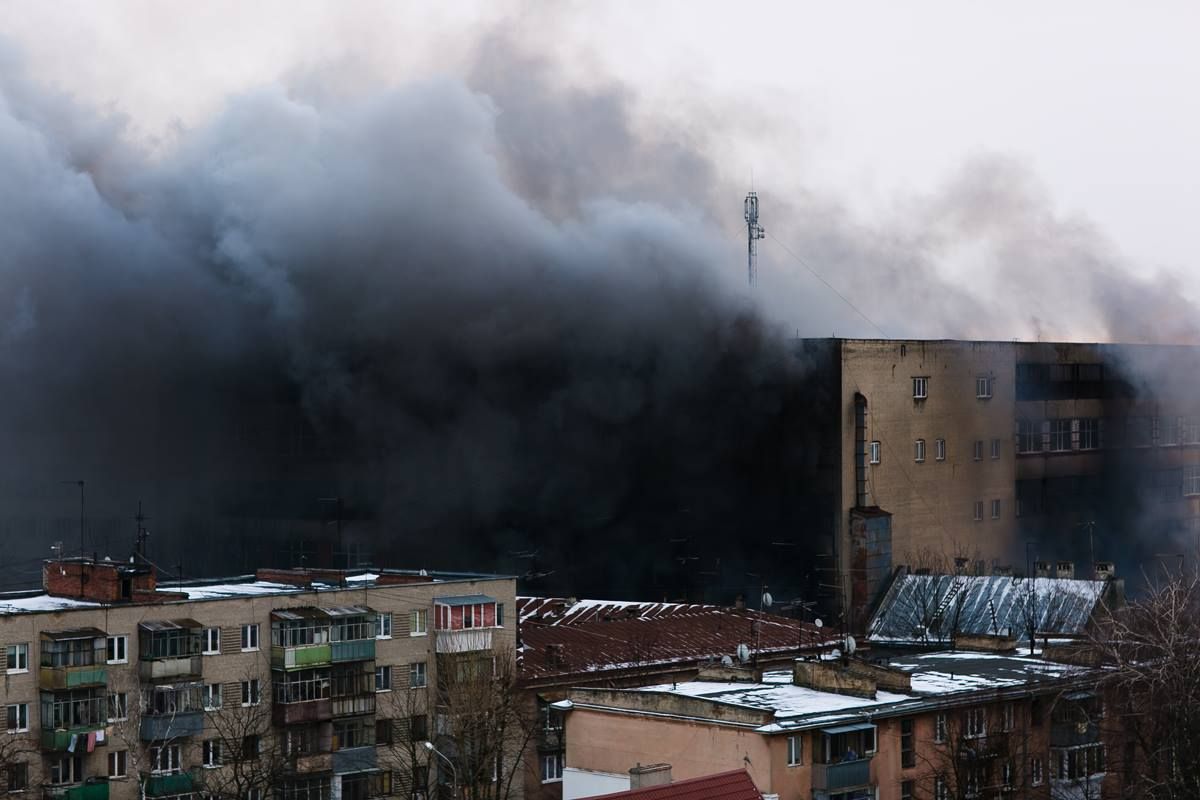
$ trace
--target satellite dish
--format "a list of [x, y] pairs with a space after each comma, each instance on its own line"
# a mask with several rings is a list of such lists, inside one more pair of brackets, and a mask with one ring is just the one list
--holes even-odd
[[761, 608], [770, 608], [773, 603], [773, 599], [772, 595], [768, 592], [763, 592], [761, 599]]
[[820, 618], [816, 618], [814, 622], [815, 626], [819, 629], [823, 627], [823, 622]]
[[853, 655], [856, 649], [856, 642], [853, 636], [847, 636], [845, 642], [845, 650], [848, 655]]
[[733, 664], [733, 659], [728, 655], [724, 655], [721, 660], [722, 665], [726, 667], [731, 667]]
[[744, 663], [749, 661], [750, 655], [749, 647], [743, 643], [738, 645], [736, 653], [739, 660]]

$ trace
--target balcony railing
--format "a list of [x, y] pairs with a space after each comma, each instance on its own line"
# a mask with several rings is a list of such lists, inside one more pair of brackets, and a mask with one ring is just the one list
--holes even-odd
[[[67, 752], [73, 740], [75, 741], [75, 748], [71, 748], [73, 752], [86, 752], [86, 747], [88, 735], [104, 729], [104, 724], [96, 724], [65, 729], [42, 729], [40, 736], [41, 750], [49, 752]], [[97, 742], [99, 746], [107, 742]]]
[[43, 666], [39, 668], [39, 687], [44, 690], [65, 690], [103, 685], [107, 684], [107, 670], [104, 665], [92, 665], [78, 666]]
[[140, 721], [140, 737], [142, 741], [161, 741], [174, 738], [199, 735], [203, 731], [204, 711], [193, 711], [159, 715], [144, 714]]
[[373, 691], [367, 694], [332, 698], [332, 717], [356, 716], [375, 713], [376, 707], [376, 697]]
[[865, 758], [852, 761], [845, 761], [834, 764], [814, 764], [812, 775], [812, 789], [820, 791], [834, 791], [869, 785], [870, 781], [870, 767], [871, 759]]
[[272, 645], [271, 650], [271, 668], [276, 669], [292, 669], [318, 667], [328, 665], [332, 659], [332, 649], [330, 643], [315, 644], [294, 646], [286, 646]]
[[492, 646], [492, 628], [473, 628], [458, 630], [437, 630], [435, 637], [435, 648], [437, 653], [459, 653], [491, 650]]
[[67, 786], [47, 786], [43, 793], [44, 800], [109, 800], [109, 782], [104, 780], [89, 779], [89, 782], [81, 785]]
[[156, 681], [200, 677], [202, 673], [202, 657], [198, 655], [151, 659], [144, 659], [139, 662], [139, 676], [144, 681]]
[[1100, 734], [1098, 726], [1094, 723], [1087, 722], [1085, 723], [1054, 723], [1051, 727], [1051, 747], [1072, 747], [1100, 742]]
[[375, 659], [375, 639], [363, 639], [331, 642], [331, 661], [337, 663], [355, 661], [367, 661]]
[[344, 749], [332, 752], [332, 766], [334, 774], [344, 774], [373, 769], [377, 767], [377, 754], [374, 745]]
[[190, 793], [195, 790], [197, 783], [194, 773], [190, 771], [183, 771], [175, 773], [154, 775], [156, 774], [143, 775], [145, 796], [150, 797], [159, 797]]
[[291, 766], [293, 771], [297, 773], [311, 773], [330, 772], [333, 768], [333, 755], [330, 751], [296, 756]]
[[331, 701], [328, 697], [300, 702], [288, 703], [274, 702], [272, 709], [272, 717], [274, 725], [281, 726], [326, 721], [333, 717]]

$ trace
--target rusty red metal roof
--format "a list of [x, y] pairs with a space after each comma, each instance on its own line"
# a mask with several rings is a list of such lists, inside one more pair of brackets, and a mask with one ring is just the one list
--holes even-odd
[[519, 619], [520, 648], [518, 655], [522, 679], [529, 683], [569, 677], [586, 679], [660, 667], [687, 667], [721, 660], [725, 655], [735, 659], [738, 645], [745, 644], [760, 657], [785, 656], [824, 649], [837, 644], [830, 632], [795, 619], [741, 609], [730, 609], [713, 606], [683, 606], [665, 610], [650, 607], [662, 604], [643, 604], [646, 614], [618, 615], [590, 615], [582, 622], [577, 609], [566, 623], [559, 614], [546, 621], [531, 613]]
[[587, 800], [697, 800], [762, 800], [762, 796], [745, 769], [717, 774], [633, 790], [590, 797]]
[[714, 605], [656, 602], [598, 600], [580, 600], [570, 598], [516, 597], [518, 618], [522, 622], [532, 620], [551, 625], [571, 625], [597, 621], [609, 621], [615, 619], [647, 619], [718, 608]]

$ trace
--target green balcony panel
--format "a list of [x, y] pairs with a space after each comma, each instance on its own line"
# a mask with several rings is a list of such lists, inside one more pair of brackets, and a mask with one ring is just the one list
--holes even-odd
[[331, 645], [326, 643], [292, 647], [273, 646], [271, 650], [271, 664], [274, 669], [288, 669], [309, 668], [328, 664], [331, 660]]
[[189, 793], [194, 791], [196, 781], [192, 772], [181, 772], [176, 774], [162, 775], [150, 775], [145, 780], [145, 793], [147, 797], [158, 797]]
[[362, 639], [360, 640], [340, 641], [332, 643], [332, 662], [362, 661], [375, 660], [375, 639]]
[[[42, 729], [41, 734], [41, 746], [44, 751], [57, 752], [66, 752], [71, 742], [72, 736], [76, 737], [76, 747], [74, 752], [86, 754], [87, 734], [98, 730], [102, 730], [104, 726], [98, 726], [74, 729]], [[108, 742], [98, 742], [98, 746], [102, 746]]]
[[53, 800], [109, 800], [109, 783], [105, 780], [95, 780], [92, 782], [77, 786], [65, 787], [47, 787], [46, 795]]

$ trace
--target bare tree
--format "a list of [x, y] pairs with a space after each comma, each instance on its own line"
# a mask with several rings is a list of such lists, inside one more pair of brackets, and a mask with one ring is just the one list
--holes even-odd
[[206, 769], [201, 772], [202, 792], [215, 800], [241, 800], [254, 795], [264, 796], [281, 784], [288, 768], [281, 741], [271, 728], [271, 698], [265, 695], [270, 686], [265, 670], [257, 671], [250, 669], [239, 680], [239, 698], [224, 698], [220, 708], [209, 707], [206, 713], [206, 728], [202, 745]]
[[[12, 719], [17, 712], [15, 706], [10, 706], [8, 712], [9, 718], [7, 722], [10, 733], [5, 736], [0, 736], [0, 777], [7, 791], [12, 792], [30, 788], [29, 763], [37, 757], [39, 751], [33, 733], [18, 733], [10, 731], [19, 730], [21, 721]], [[28, 724], [28, 709], [24, 722]]]
[[1002, 795], [1024, 797], [1031, 782], [1023, 767], [1028, 762], [1029, 722], [1012, 701], [952, 709], [936, 715], [933, 742], [915, 750], [923, 766], [923, 777], [918, 781], [920, 797], [950, 800], [971, 800]]
[[376, 711], [380, 732], [376, 740], [384, 763], [397, 777], [398, 785], [393, 788], [398, 796], [419, 800], [428, 796], [431, 753], [422, 744], [430, 739], [429, 718], [429, 691], [427, 687], [399, 688], [380, 694]]

